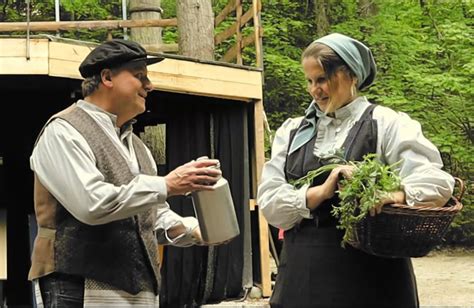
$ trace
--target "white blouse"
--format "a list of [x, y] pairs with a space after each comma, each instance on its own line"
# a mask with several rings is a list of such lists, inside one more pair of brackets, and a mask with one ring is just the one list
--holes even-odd
[[[419, 122], [412, 119], [406, 114], [401, 112], [396, 112], [389, 108], [378, 105], [374, 110], [373, 117], [377, 122], [377, 149], [376, 153], [384, 164], [391, 164], [401, 161], [397, 168], [402, 179], [402, 187], [406, 195], [406, 201], [409, 206], [415, 204], [422, 205], [441, 206], [445, 204], [452, 194], [454, 186], [454, 178], [440, 168], [443, 166], [439, 151], [429, 140], [424, 137]], [[284, 170], [288, 147], [290, 130], [298, 128], [303, 117], [286, 120], [277, 131], [273, 141], [271, 158], [264, 166], [258, 192], [257, 200], [260, 210], [271, 225], [286, 230], [290, 229], [297, 224], [304, 218], [311, 218], [310, 210], [306, 206], [306, 193], [308, 185], [296, 189], [286, 181]], [[365, 97], [359, 97], [351, 103], [337, 110], [332, 118], [318, 111], [317, 132], [314, 153], [318, 157], [333, 153], [341, 148], [350, 130], [370, 104]]]

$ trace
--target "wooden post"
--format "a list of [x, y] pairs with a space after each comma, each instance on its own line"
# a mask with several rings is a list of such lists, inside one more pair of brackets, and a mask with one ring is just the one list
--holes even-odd
[[242, 41], [242, 35], [241, 30], [242, 26], [241, 22], [242, 14], [242, 0], [237, 0], [236, 3], [237, 4], [236, 11], [236, 22], [237, 26], [236, 31], [236, 40], [237, 50], [236, 63], [240, 65], [244, 64], [243, 63], [242, 56], [242, 48], [243, 50]]
[[262, 32], [260, 23], [261, 1], [262, 0], [252, 0], [253, 12], [254, 33], [255, 37], [255, 42], [256, 62], [256, 66], [259, 67], [263, 67], [262, 41], [261, 39], [262, 35], [261, 31]]
[[[258, 211], [259, 231], [260, 253], [260, 259], [262, 290], [263, 296], [267, 297], [271, 295], [270, 259], [269, 242], [269, 230], [268, 223], [260, 211]], [[264, 147], [264, 143], [263, 100], [255, 101], [254, 111], [255, 139], [255, 150], [254, 154], [255, 160], [255, 177], [254, 182], [256, 183], [260, 182], [262, 169], [265, 162]]]
[[[161, 17], [161, 7], [160, 9], [161, 0], [130, 0], [130, 7], [129, 11], [131, 15], [131, 20], [137, 20], [160, 19]], [[132, 40], [137, 42], [141, 44], [161, 45], [162, 41], [162, 28], [158, 27], [149, 27], [145, 28], [132, 28], [130, 36]]]

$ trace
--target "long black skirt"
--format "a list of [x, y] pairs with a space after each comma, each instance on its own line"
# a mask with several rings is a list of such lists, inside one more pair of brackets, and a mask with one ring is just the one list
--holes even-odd
[[270, 301], [271, 307], [297, 308], [314, 307], [397, 307], [404, 308], [419, 307], [416, 282], [410, 258], [383, 258], [370, 255], [346, 245], [343, 249], [340, 244], [343, 233], [334, 226], [318, 228], [312, 221], [286, 232], [274, 291]]

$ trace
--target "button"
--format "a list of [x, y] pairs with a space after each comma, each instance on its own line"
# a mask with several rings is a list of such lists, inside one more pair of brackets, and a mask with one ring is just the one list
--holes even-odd
[[335, 131], [337, 132], [335, 133], [339, 133], [341, 130], [341, 129], [339, 126]]
[[340, 125], [342, 121], [340, 119], [336, 119], [335, 122], [336, 125]]

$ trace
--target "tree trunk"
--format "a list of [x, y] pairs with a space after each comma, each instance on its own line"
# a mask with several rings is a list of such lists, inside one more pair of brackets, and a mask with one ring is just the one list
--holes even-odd
[[358, 12], [359, 16], [363, 18], [372, 16], [376, 14], [377, 13], [377, 9], [376, 5], [373, 0], [359, 0], [358, 3]]
[[325, 35], [329, 32], [329, 23], [327, 13], [328, 5], [329, 5], [327, 0], [316, 0], [315, 3], [316, 24], [317, 32], [317, 37], [321, 37]]
[[214, 18], [211, 0], [179, 0], [177, 3], [177, 10], [179, 41], [179, 52], [181, 55], [188, 56], [203, 60], [214, 60]]
[[[130, 0], [130, 6], [129, 10], [131, 14], [130, 15], [132, 20], [147, 19], [161, 19], [161, 7], [160, 9], [161, 0]], [[162, 43], [162, 27], [141, 27], [139, 28], [132, 28], [130, 34], [132, 40], [144, 45], [154, 45]]]

